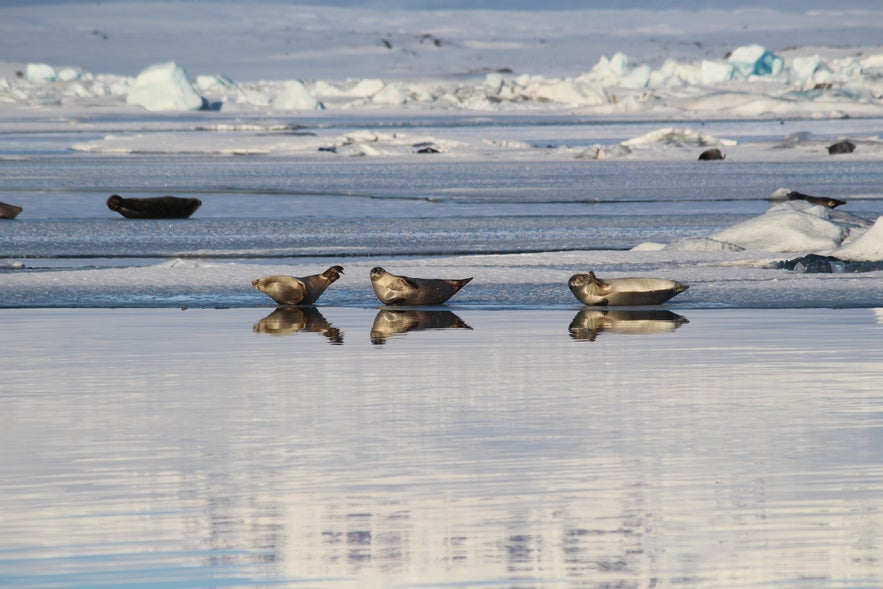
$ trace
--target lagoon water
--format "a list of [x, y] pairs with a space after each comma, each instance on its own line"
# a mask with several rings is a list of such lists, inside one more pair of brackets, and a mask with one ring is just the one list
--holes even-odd
[[0, 425], [0, 585], [11, 587], [536, 587], [880, 587], [883, 542], [880, 359], [883, 342], [883, 313], [873, 309], [667, 310], [469, 310], [452, 306], [445, 310], [388, 310], [336, 307], [276, 312], [271, 308], [201, 309], [6, 309], [0, 316], [3, 383]]

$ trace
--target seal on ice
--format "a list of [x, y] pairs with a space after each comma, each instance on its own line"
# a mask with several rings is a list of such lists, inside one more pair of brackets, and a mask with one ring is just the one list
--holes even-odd
[[416, 278], [391, 274], [381, 267], [375, 267], [370, 272], [370, 277], [374, 291], [380, 301], [386, 305], [436, 305], [443, 304], [473, 279], [472, 277], [463, 279], [438, 279]]
[[22, 207], [2, 202], [0, 202], [0, 219], [15, 219], [18, 214], [22, 212]]
[[297, 277], [285, 275], [274, 275], [258, 278], [252, 281], [252, 286], [272, 299], [279, 304], [286, 305], [311, 305], [318, 299], [328, 286], [337, 280], [343, 272], [343, 266], [336, 265], [319, 274], [302, 277]]
[[577, 299], [585, 305], [608, 305], [612, 306], [635, 305], [655, 305], [663, 303], [678, 294], [686, 290], [688, 286], [671, 280], [655, 278], [636, 277], [602, 280], [597, 278], [593, 272], [574, 274], [569, 280], [569, 288]]
[[115, 194], [109, 197], [106, 203], [109, 209], [116, 212], [129, 219], [187, 219], [203, 204], [199, 198], [187, 198], [172, 196], [165, 196], [141, 198], [124, 198]]

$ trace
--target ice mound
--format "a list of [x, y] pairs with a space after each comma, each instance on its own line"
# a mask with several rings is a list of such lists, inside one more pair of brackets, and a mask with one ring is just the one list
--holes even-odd
[[883, 216], [880, 216], [873, 225], [857, 238], [849, 243], [833, 251], [830, 255], [844, 260], [863, 261], [879, 261], [883, 260]]
[[838, 248], [848, 231], [843, 225], [831, 222], [826, 208], [801, 201], [789, 201], [773, 206], [762, 215], [737, 224], [709, 236], [713, 240], [735, 244], [746, 249], [779, 252], [800, 252], [829, 251]]
[[681, 239], [665, 246], [664, 249], [668, 251], [695, 252], [732, 252], [743, 251], [745, 248], [733, 243], [707, 237], [694, 237]]
[[321, 110], [325, 108], [323, 104], [314, 97], [307, 89], [303, 82], [299, 80], [286, 81], [282, 91], [273, 101], [273, 106], [278, 110]]
[[43, 82], [54, 82], [57, 78], [55, 69], [51, 66], [46, 64], [36, 64], [32, 63], [27, 65], [25, 71], [25, 78], [30, 82], [42, 83]]
[[136, 105], [150, 111], [200, 110], [208, 108], [208, 101], [195, 90], [193, 83], [185, 70], [173, 62], [153, 65], [140, 72], [126, 98], [126, 103], [130, 105]]
[[685, 128], [666, 127], [622, 142], [622, 144], [628, 147], [659, 144], [671, 145], [694, 146], [700, 147], [709, 146], [731, 146], [736, 145], [736, 141], [720, 139], [716, 137]]
[[759, 44], [739, 47], [732, 51], [727, 58], [727, 62], [732, 65], [741, 77], [779, 75], [784, 69], [784, 61]]

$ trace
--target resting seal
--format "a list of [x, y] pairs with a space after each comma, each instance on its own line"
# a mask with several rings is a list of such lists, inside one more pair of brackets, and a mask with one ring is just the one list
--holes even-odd
[[303, 277], [297, 277], [285, 275], [275, 275], [258, 278], [252, 281], [252, 286], [272, 299], [279, 304], [286, 305], [312, 305], [327, 288], [331, 284], [337, 280], [343, 272], [343, 267], [335, 265], [320, 274]]
[[688, 286], [671, 280], [639, 277], [601, 280], [596, 277], [592, 271], [586, 274], [577, 274], [571, 277], [568, 284], [575, 297], [581, 302], [587, 305], [658, 305], [686, 290]]
[[22, 212], [22, 207], [1, 202], [0, 203], [0, 219], [14, 219], [18, 214]]
[[458, 279], [437, 279], [415, 278], [394, 275], [379, 267], [375, 267], [370, 272], [372, 286], [379, 300], [386, 305], [436, 305], [443, 304], [463, 287], [472, 280], [472, 278]]
[[698, 159], [699, 161], [710, 160], [723, 160], [726, 156], [717, 148], [712, 148], [704, 151], [699, 155]]
[[785, 196], [789, 200], [803, 200], [810, 203], [823, 206], [832, 209], [842, 205], [846, 204], [846, 201], [829, 197], [820, 197], [807, 195], [796, 191], [791, 191]]
[[847, 204], [846, 201], [830, 197], [824, 197], [812, 196], [795, 191], [788, 188], [779, 188], [770, 195], [769, 200], [773, 201], [794, 200], [803, 200], [812, 204], [823, 206], [832, 209], [842, 205]]
[[107, 201], [107, 207], [111, 210], [119, 213], [124, 217], [132, 219], [184, 219], [190, 217], [202, 204], [201, 200], [194, 198], [184, 198], [172, 196], [167, 196], [143, 198], [124, 198], [118, 195], [111, 195]]
[[838, 154], [845, 154], [852, 153], [856, 148], [855, 144], [847, 140], [844, 140], [833, 144], [828, 147], [828, 153], [833, 155]]

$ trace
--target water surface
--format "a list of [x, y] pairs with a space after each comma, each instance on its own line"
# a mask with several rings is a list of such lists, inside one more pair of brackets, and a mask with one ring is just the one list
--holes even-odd
[[202, 309], [7, 309], [0, 311], [0, 403], [0, 585], [11, 587], [520, 587], [883, 587], [880, 564], [883, 541], [883, 399], [880, 388], [883, 312], [874, 309], [680, 310], [474, 310], [451, 306], [443, 311], [324, 307], [311, 312], [275, 312], [274, 308]]

